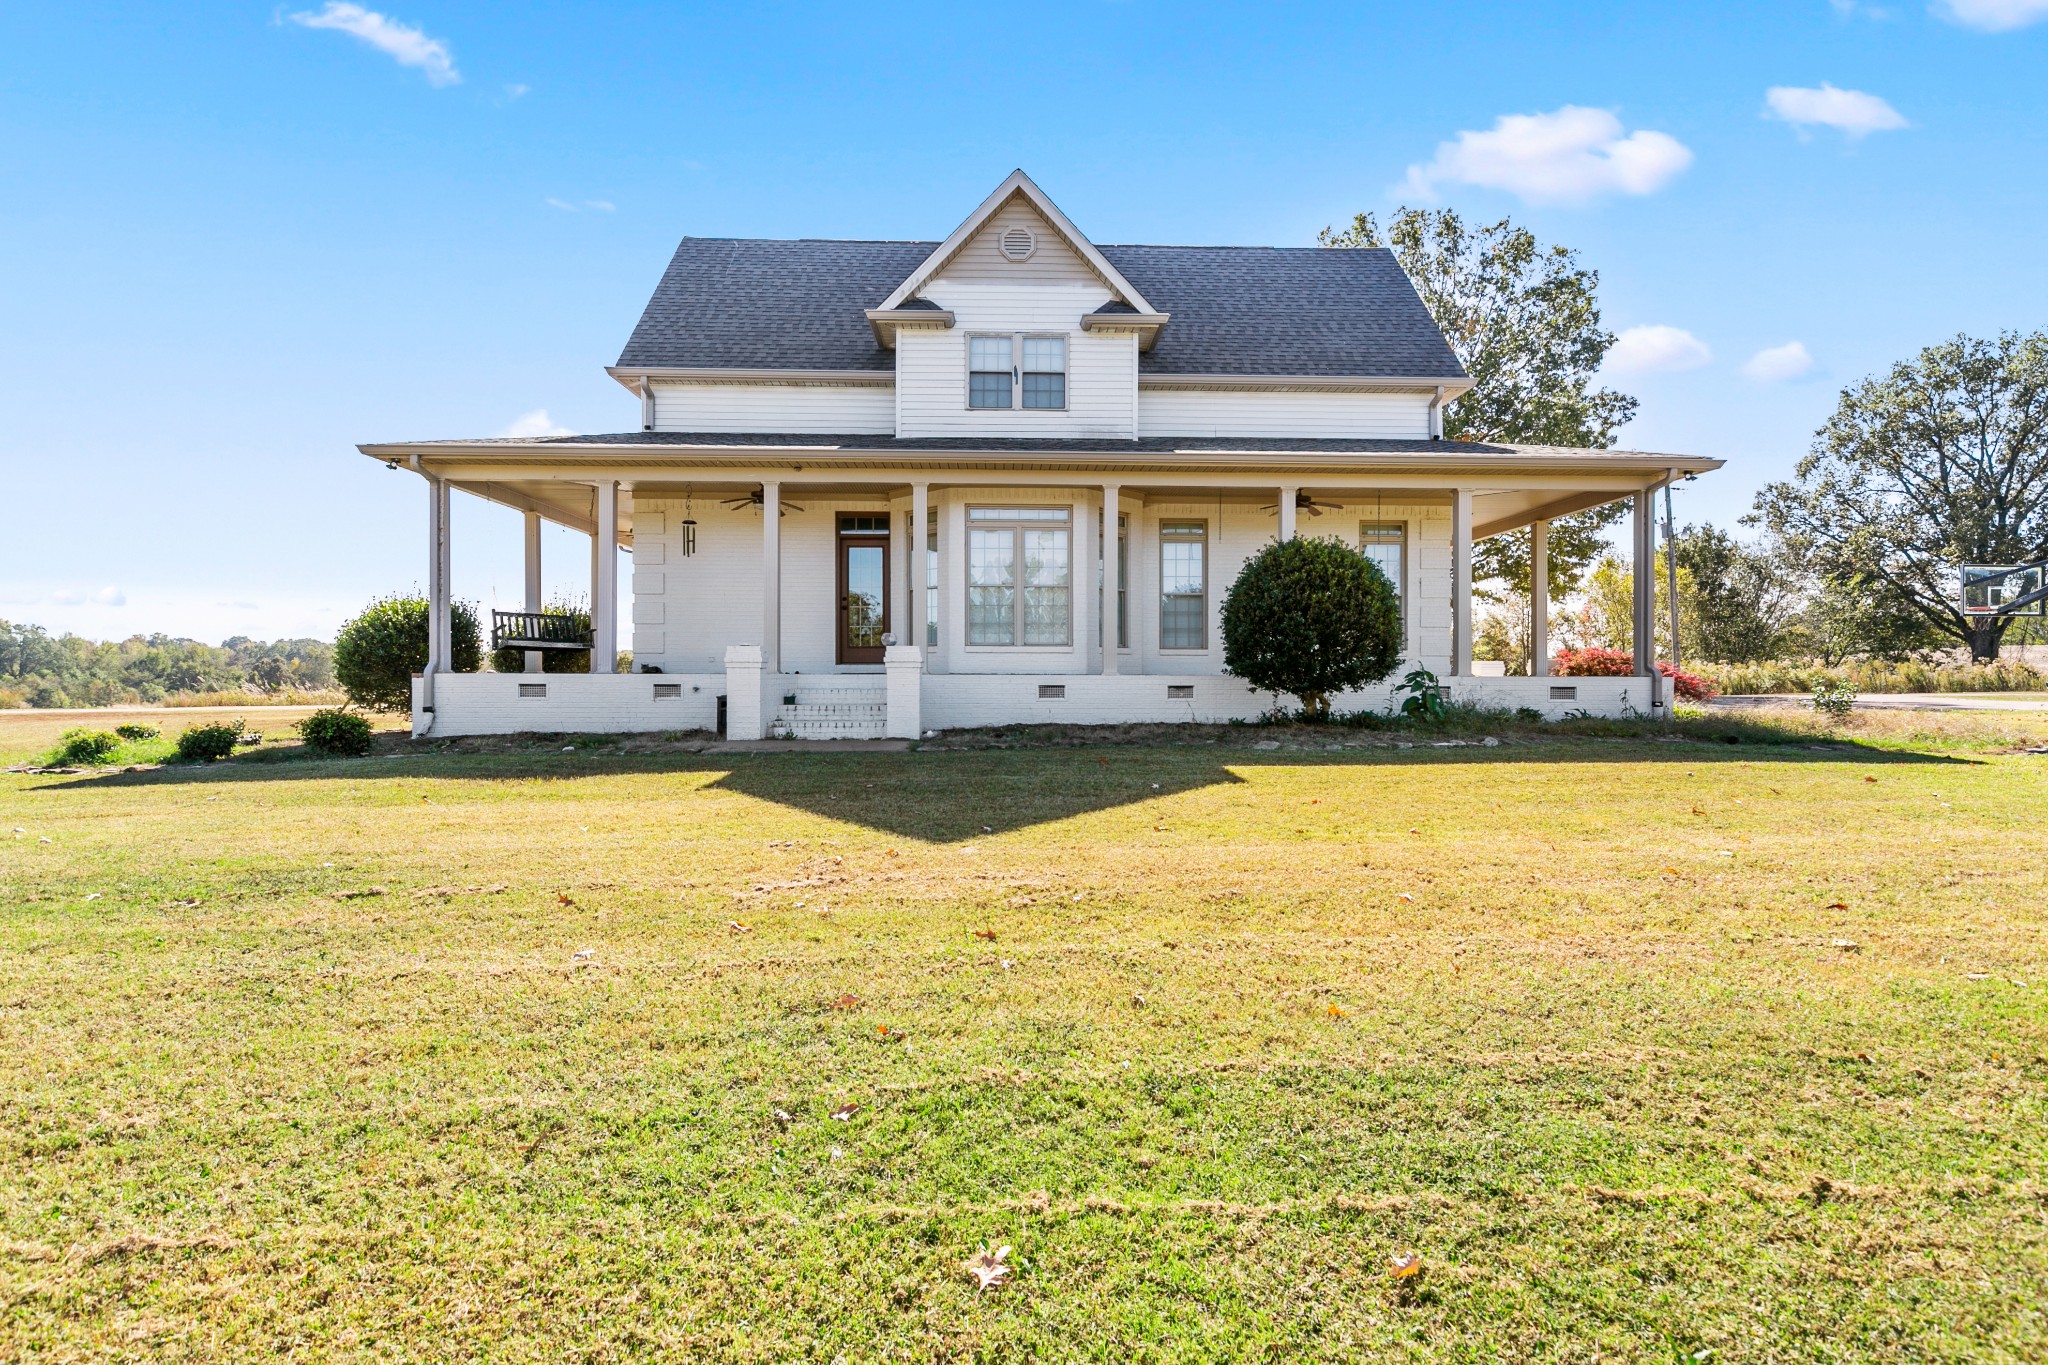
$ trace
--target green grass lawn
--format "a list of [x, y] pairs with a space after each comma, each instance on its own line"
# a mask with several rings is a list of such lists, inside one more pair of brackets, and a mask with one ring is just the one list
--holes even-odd
[[[2048, 1354], [2048, 869], [2042, 860], [2048, 757], [2014, 752], [2048, 717], [1865, 719], [1829, 746], [1754, 743], [1770, 725], [1677, 727], [1678, 739], [1516, 738], [1500, 747], [1253, 751], [1254, 731], [1199, 744], [838, 755], [634, 755], [609, 748], [278, 761], [79, 776], [0, 774], [0, 1358], [64, 1360], [2037, 1360]], [[963, 1267], [981, 1244], [1011, 1247], [1011, 1282], [981, 1294]]]

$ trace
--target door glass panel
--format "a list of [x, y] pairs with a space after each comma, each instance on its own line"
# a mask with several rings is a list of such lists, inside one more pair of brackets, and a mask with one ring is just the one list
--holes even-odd
[[847, 599], [845, 615], [846, 643], [850, 649], [882, 649], [885, 548], [873, 545], [845, 546]]

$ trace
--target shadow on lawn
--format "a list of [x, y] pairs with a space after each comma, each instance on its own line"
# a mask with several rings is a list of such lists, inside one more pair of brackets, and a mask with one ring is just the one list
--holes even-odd
[[919, 753], [868, 752], [712, 755], [607, 753], [599, 746], [564, 755], [554, 748], [490, 754], [427, 751], [404, 757], [332, 760], [282, 753], [261, 760], [60, 778], [29, 790], [53, 794], [193, 784], [241, 784], [307, 780], [357, 782], [390, 779], [483, 782], [575, 783], [634, 775], [709, 776], [704, 786], [838, 821], [932, 842], [962, 842], [1210, 787], [1244, 783], [1246, 770], [1261, 768], [1420, 766], [1442, 764], [1525, 765], [1544, 762], [1705, 764], [1739, 762], [1974, 765], [1968, 757], [1902, 752], [1839, 744], [1622, 741], [1560, 737], [1437, 748], [1420, 736], [1410, 750], [1387, 747], [1330, 750], [1320, 745], [1359, 737], [1353, 732], [1293, 730], [1286, 742], [1310, 747], [1255, 750], [1241, 732], [1232, 744], [1021, 745]]

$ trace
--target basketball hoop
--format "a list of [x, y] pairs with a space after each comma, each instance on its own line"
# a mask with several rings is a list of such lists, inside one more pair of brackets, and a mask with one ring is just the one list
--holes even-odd
[[2048, 569], [2048, 562], [2014, 565], [1961, 565], [1960, 570], [1961, 610], [1966, 617], [2032, 616], [2041, 617], [2048, 608], [2048, 591], [2044, 591], [2044, 569]]

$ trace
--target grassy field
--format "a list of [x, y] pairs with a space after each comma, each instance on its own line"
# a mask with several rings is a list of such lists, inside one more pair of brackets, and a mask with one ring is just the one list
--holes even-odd
[[[635, 756], [604, 745], [315, 762], [292, 756], [100, 776], [0, 775], [0, 1360], [2038, 1360], [2048, 1354], [2048, 883], [2039, 824], [2048, 792], [2047, 717], [1870, 716], [1833, 741], [1791, 719], [1681, 724], [1671, 739], [1505, 733], [1500, 747], [1320, 748], [1251, 749], [1257, 730], [1190, 744], [833, 755]], [[1012, 1247], [1010, 1283], [980, 1293], [962, 1265], [983, 1244]], [[0, 717], [0, 752], [24, 757], [47, 741]]]

